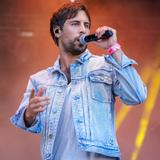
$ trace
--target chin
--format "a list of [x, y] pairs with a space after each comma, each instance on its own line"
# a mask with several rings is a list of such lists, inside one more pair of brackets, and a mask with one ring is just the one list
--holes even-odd
[[82, 55], [80, 54], [84, 53], [79, 51], [79, 53], [77, 50], [76, 52], [72, 52], [71, 55], [75, 56]]
[[72, 52], [70, 53], [73, 55], [80, 55], [85, 51], [87, 47], [86, 46], [82, 48], [82, 47], [76, 49]]

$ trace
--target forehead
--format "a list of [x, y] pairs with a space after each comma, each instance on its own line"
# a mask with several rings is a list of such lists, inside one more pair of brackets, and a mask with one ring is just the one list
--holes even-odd
[[90, 23], [89, 20], [89, 19], [86, 13], [84, 12], [86, 11], [81, 10], [79, 11], [78, 11], [77, 15], [73, 18], [67, 19], [66, 22], [68, 21], [68, 22], [76, 20], [74, 21], [82, 21]]

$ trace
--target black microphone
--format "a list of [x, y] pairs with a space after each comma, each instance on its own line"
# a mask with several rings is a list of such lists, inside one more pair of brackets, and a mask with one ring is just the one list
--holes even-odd
[[110, 38], [113, 34], [114, 33], [110, 30], [106, 30], [104, 34], [99, 38], [94, 34], [89, 35], [85, 36], [87, 35], [82, 35], [80, 38], [80, 43], [83, 45], [89, 42], [96, 41], [100, 39], [106, 39]]

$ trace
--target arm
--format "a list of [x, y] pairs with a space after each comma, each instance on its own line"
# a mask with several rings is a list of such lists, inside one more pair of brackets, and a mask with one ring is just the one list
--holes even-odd
[[[30, 79], [28, 83], [28, 85], [21, 103], [18, 110], [17, 111], [11, 118], [11, 122], [16, 126], [25, 130], [28, 131], [35, 133], [40, 133], [41, 131], [41, 125], [40, 118], [40, 114], [37, 113], [44, 111], [44, 107], [42, 107], [46, 104], [48, 104], [49, 103], [45, 101], [45, 104], [37, 104], [39, 100], [40, 99], [45, 99], [41, 97], [43, 93], [41, 92], [43, 91], [39, 91], [37, 96], [34, 95], [34, 89], [32, 88], [36, 88], [36, 85], [34, 85], [32, 79]], [[41, 102], [43, 100], [39, 101]]]
[[[126, 104], [132, 105], [135, 104], [143, 103], [147, 96], [147, 91], [146, 87], [141, 79], [139, 75], [135, 69], [132, 65], [137, 63], [133, 60], [128, 58], [123, 52], [120, 48], [113, 53], [109, 55], [106, 55], [105, 58], [108, 63], [112, 64], [114, 72], [113, 83], [113, 90], [114, 94], [119, 96], [122, 101]], [[106, 49], [107, 50], [118, 42], [117, 41], [116, 31], [113, 29], [105, 26], [103, 27], [98, 28], [96, 32], [97, 36], [101, 37], [105, 31], [105, 30], [109, 29], [112, 30], [113, 34], [113, 36], [108, 39], [104, 40], [99, 40], [96, 44], [102, 48]]]
[[130, 59], [124, 54], [122, 54], [121, 66], [118, 62], [117, 64], [117, 60], [111, 56], [110, 55], [105, 57], [107, 62], [111, 64], [112, 64], [114, 72], [113, 77], [113, 91], [115, 95], [120, 97], [120, 98], [125, 104], [132, 105], [138, 104], [144, 102], [147, 96], [147, 89], [140, 77], [139, 75], [133, 66], [133, 64], [137, 64], [136, 63], [134, 60]]

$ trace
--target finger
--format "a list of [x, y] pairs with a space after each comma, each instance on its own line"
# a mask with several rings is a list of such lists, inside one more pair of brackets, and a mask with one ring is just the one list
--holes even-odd
[[34, 105], [30, 106], [32, 109], [32, 110], [34, 113], [45, 110], [47, 106], [50, 102], [41, 102], [37, 104], [32, 104]]
[[32, 114], [36, 115], [37, 113], [42, 112], [47, 108], [45, 107], [39, 107], [35, 108], [33, 111], [32, 109]]
[[45, 90], [45, 88], [40, 88], [37, 94], [37, 96], [42, 96]]
[[38, 107], [40, 108], [36, 108], [34, 112], [36, 113], [41, 112], [42, 112], [47, 108], [45, 107]]
[[105, 33], [108, 28], [109, 27], [103, 26], [105, 27], [101, 27], [96, 30], [96, 36], [99, 38], [101, 38], [104, 33]]
[[49, 104], [50, 102], [50, 100], [48, 99], [44, 99], [46, 100], [40, 100], [42, 101], [37, 100], [39, 101], [34, 101], [30, 102], [30, 108], [36, 108], [41, 106], [42, 107]]
[[49, 101], [50, 99], [51, 98], [47, 96], [43, 97], [38, 97], [36, 96], [30, 100], [30, 103], [38, 103], [42, 101]]
[[40, 102], [36, 104], [35, 103], [35, 107], [43, 107], [49, 104], [51, 102], [47, 101], [42, 101]]
[[31, 94], [29, 99], [32, 99], [35, 95], [35, 91], [36, 90], [32, 89]]

